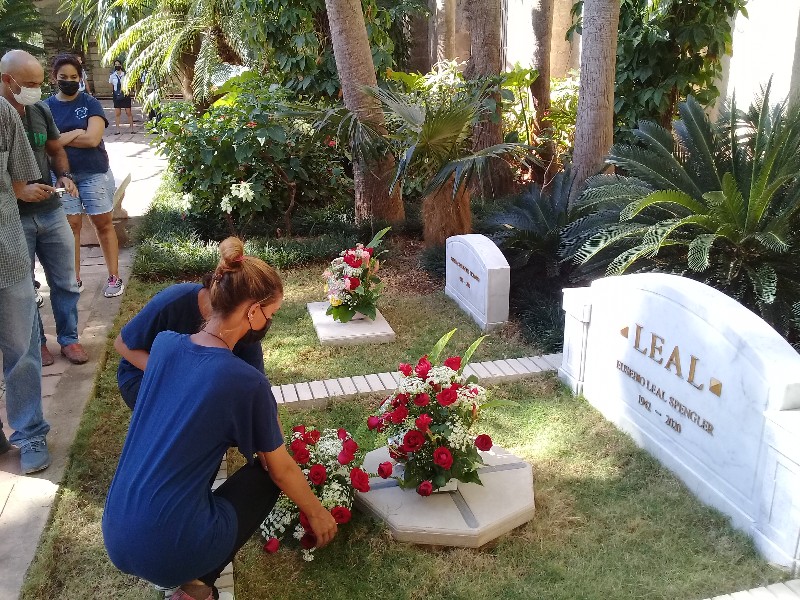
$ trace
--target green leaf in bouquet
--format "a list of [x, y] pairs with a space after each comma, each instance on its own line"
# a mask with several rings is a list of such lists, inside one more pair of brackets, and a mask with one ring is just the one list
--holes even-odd
[[449, 332], [443, 335], [437, 342], [434, 346], [432, 350], [428, 354], [428, 358], [431, 363], [435, 363], [438, 359], [440, 354], [456, 331], [458, 329], [454, 329]]
[[466, 379], [465, 383], [467, 384], [478, 383], [479, 379], [477, 375], [473, 374]]
[[326, 315], [332, 316], [335, 320], [343, 323], [347, 323], [352, 319], [356, 312], [355, 310], [343, 304], [339, 306], [335, 306], [331, 305], [326, 311]]
[[437, 474], [432, 481], [434, 488], [438, 488], [442, 487], [447, 484], [448, 479], [442, 474]]
[[358, 305], [358, 312], [360, 312], [366, 316], [373, 320], [376, 318], [376, 309], [375, 305], [371, 304], [365, 305]]
[[461, 367], [459, 373], [461, 373], [465, 367], [469, 362], [472, 356], [478, 347], [481, 343], [487, 336], [481, 336], [472, 343], [462, 358]]
[[382, 239], [385, 235], [392, 227], [386, 227], [375, 234], [371, 241], [366, 245], [366, 248], [376, 248], [382, 241]]
[[477, 471], [473, 469], [474, 470], [469, 470], [464, 473], [462, 477], [459, 478], [461, 482], [468, 483], [474, 483], [479, 485], [483, 485], [481, 480]]

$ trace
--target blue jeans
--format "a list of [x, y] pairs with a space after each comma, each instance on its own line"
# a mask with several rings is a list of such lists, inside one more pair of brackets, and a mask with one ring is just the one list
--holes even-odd
[[[78, 342], [78, 301], [80, 297], [77, 286], [74, 262], [75, 250], [74, 236], [63, 208], [60, 206], [50, 211], [21, 215], [21, 220], [32, 265], [35, 252], [43, 268], [50, 290], [50, 300], [56, 324], [57, 340], [60, 345], [65, 346]], [[41, 345], [46, 342], [43, 327], [37, 311], [37, 317]]]
[[41, 387], [41, 355], [39, 341], [39, 332], [37, 326], [33, 284], [30, 277], [24, 277], [21, 281], [8, 287], [0, 289], [0, 349], [3, 359], [3, 371], [6, 388], [6, 403], [8, 423], [15, 430], [9, 440], [16, 445], [44, 438], [50, 427], [43, 417]]

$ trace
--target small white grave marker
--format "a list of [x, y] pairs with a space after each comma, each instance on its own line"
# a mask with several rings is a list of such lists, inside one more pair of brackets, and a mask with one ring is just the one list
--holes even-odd
[[567, 313], [563, 359], [559, 375], [603, 414], [682, 479], [699, 498], [730, 516], [734, 525], [750, 534], [764, 557], [797, 571], [800, 565], [800, 355], [756, 314], [720, 292], [688, 278], [662, 274], [640, 274], [599, 279], [589, 288], [564, 290], [564, 308]]
[[500, 327], [508, 320], [509, 312], [510, 268], [504, 256], [494, 243], [484, 235], [476, 234], [469, 234], [449, 237], [446, 243], [446, 282], [445, 293], [456, 301], [476, 322], [484, 332]]

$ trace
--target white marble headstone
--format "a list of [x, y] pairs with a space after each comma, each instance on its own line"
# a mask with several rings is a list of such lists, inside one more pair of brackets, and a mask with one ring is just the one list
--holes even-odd
[[567, 321], [561, 377], [576, 390], [581, 389], [588, 401], [678, 475], [699, 498], [730, 516], [734, 525], [750, 533], [766, 558], [797, 570], [800, 565], [800, 362], [800, 356], [780, 335], [753, 313], [723, 293], [686, 278], [661, 274], [641, 274], [600, 279], [587, 288], [564, 291]]
[[445, 293], [456, 301], [476, 322], [484, 332], [501, 326], [509, 319], [510, 268], [508, 263], [500, 250], [488, 237], [478, 234], [469, 234], [449, 237], [446, 242], [446, 282]]

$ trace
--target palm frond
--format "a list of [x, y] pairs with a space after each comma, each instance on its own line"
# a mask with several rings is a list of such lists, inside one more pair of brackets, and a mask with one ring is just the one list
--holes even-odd
[[696, 236], [689, 245], [687, 256], [687, 263], [690, 269], [696, 272], [701, 272], [706, 270], [710, 264], [710, 254], [713, 244], [718, 238], [717, 233], [707, 233]]

